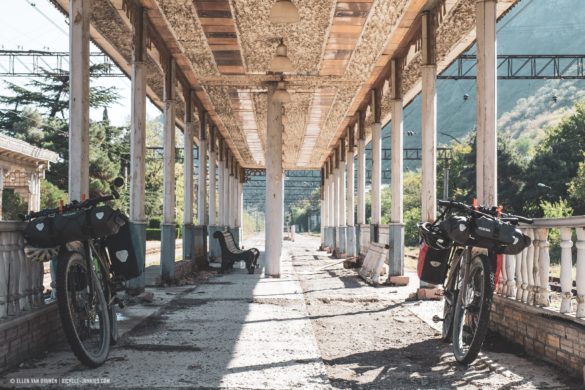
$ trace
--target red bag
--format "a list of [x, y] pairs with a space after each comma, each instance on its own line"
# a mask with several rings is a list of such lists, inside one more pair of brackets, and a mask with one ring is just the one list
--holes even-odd
[[423, 241], [419, 254], [417, 273], [420, 280], [427, 283], [438, 285], [443, 284], [446, 277], [449, 256], [451, 249], [435, 249], [430, 247]]

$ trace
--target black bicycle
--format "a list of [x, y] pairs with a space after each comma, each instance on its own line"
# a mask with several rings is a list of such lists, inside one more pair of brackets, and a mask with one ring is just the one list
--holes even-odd
[[502, 213], [500, 208], [475, 207], [452, 201], [439, 201], [439, 205], [445, 208], [437, 220], [432, 223], [421, 223], [418, 228], [423, 241], [419, 261], [419, 277], [424, 281], [435, 284], [444, 284], [444, 306], [442, 319], [435, 317], [435, 321], [443, 321], [442, 338], [445, 342], [453, 342], [453, 350], [456, 360], [464, 365], [474, 361], [481, 349], [488, 330], [490, 312], [493, 295], [503, 254], [517, 254], [530, 245], [530, 238], [515, 227], [519, 222], [531, 224], [532, 220], [524, 217]]
[[[27, 255], [43, 262], [55, 255], [57, 259], [57, 270], [56, 291], [58, 308], [65, 335], [76, 357], [88, 367], [97, 367], [105, 361], [109, 353], [110, 345], [116, 343], [118, 337], [116, 307], [124, 307], [122, 302], [115, 293], [124, 289], [126, 277], [139, 274], [138, 270], [131, 272], [122, 272], [129, 267], [138, 268], [132, 264], [134, 253], [130, 243], [127, 217], [119, 211], [100, 204], [119, 198], [118, 192], [113, 189], [111, 195], [103, 196], [79, 202], [73, 202], [54, 209], [46, 209], [21, 217], [29, 222], [23, 233], [27, 242]], [[123, 179], [116, 179], [113, 184], [119, 187], [123, 184]]]

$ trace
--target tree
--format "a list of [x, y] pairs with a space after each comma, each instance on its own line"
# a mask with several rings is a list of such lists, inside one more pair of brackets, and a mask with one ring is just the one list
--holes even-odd
[[[579, 181], [579, 170], [585, 151], [585, 102], [580, 102], [575, 105], [575, 112], [562, 120], [557, 126], [547, 130], [545, 138], [541, 145], [537, 148], [535, 157], [530, 163], [526, 172], [526, 185], [520, 193], [520, 197], [526, 204], [525, 211], [535, 216], [542, 216], [543, 212], [539, 204], [544, 200], [551, 202], [569, 198], [571, 183], [576, 179], [575, 186]], [[583, 204], [577, 202], [574, 206], [576, 214], [585, 214], [585, 208]], [[537, 183], [543, 183], [549, 187], [545, 192]]]

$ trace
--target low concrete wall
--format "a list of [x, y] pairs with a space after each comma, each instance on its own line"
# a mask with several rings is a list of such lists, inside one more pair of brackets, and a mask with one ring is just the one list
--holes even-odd
[[585, 356], [585, 321], [550, 310], [532, 306], [510, 299], [494, 295], [490, 321], [490, 329], [496, 332], [511, 342], [521, 345], [525, 350], [529, 354], [549, 362], [574, 376], [579, 377], [584, 376]]
[[50, 347], [64, 341], [64, 336], [60, 320], [56, 303], [52, 303], [15, 318], [10, 318], [0, 322], [0, 371], [12, 367], [29, 358], [37, 357], [42, 352], [46, 350]]

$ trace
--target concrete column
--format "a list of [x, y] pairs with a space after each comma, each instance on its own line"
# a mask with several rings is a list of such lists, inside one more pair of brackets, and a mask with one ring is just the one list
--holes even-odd
[[357, 248], [356, 244], [357, 240], [355, 224], [354, 207], [354, 179], [355, 175], [354, 170], [354, 152], [355, 136], [354, 125], [348, 127], [347, 131], [348, 145], [346, 157], [346, 170], [347, 182], [346, 205], [346, 219], [347, 224], [346, 243], [347, 253], [348, 257], [354, 257], [357, 253]]
[[[133, 245], [137, 255], [139, 266], [144, 270], [145, 265], [146, 233], [147, 220], [145, 213], [145, 177], [146, 167], [145, 163], [146, 149], [146, 132], [145, 128], [146, 116], [146, 66], [145, 61], [146, 47], [147, 18], [145, 9], [136, 5], [133, 22], [133, 52], [131, 80], [132, 84], [131, 111], [130, 154], [130, 226]], [[138, 291], [143, 290], [145, 281], [144, 274], [129, 281], [128, 285], [131, 290]]]
[[321, 177], [320, 200], [320, 221], [321, 219], [320, 229], [321, 249], [323, 249], [325, 242], [325, 223], [327, 212], [327, 200], [326, 177], [326, 170], [324, 166], [321, 169]]
[[392, 127], [391, 134], [392, 143], [391, 148], [392, 152], [391, 159], [391, 219], [391, 240], [392, 245], [391, 256], [389, 260], [389, 276], [404, 275], [404, 231], [403, 208], [403, 103], [401, 89], [401, 69], [399, 60], [391, 59], [391, 87]]
[[328, 188], [329, 208], [329, 212], [328, 227], [335, 227], [334, 219], [335, 209], [335, 194], [334, 183], [335, 179], [334, 174], [334, 160], [332, 156], [329, 159], [329, 165], [328, 163], [329, 173], [328, 184], [329, 190]]
[[366, 224], [365, 191], [366, 176], [365, 135], [365, 113], [362, 111], [358, 111], [358, 145], [357, 162], [358, 166], [357, 175], [358, 184], [357, 193], [357, 224]]
[[235, 160], [233, 155], [230, 156], [229, 177], [229, 187], [228, 212], [229, 218], [228, 225], [232, 228], [236, 226], [235, 223], [235, 219], [236, 207], [234, 202], [236, 189], [235, 190], [234, 171], [234, 160]]
[[199, 166], [198, 189], [198, 197], [197, 201], [198, 207], [198, 221], [199, 225], [208, 225], [209, 223], [207, 208], [207, 141], [207, 124], [208, 114], [204, 110], [200, 109], [199, 122], [200, 120], [199, 139]]
[[224, 164], [223, 168], [224, 172], [224, 196], [223, 200], [224, 216], [224, 225], [229, 227], [230, 221], [229, 223], [230, 209], [229, 203], [230, 195], [230, 184], [229, 186], [230, 180], [229, 167], [230, 155], [229, 150], [226, 143], [225, 147], [224, 160]]
[[346, 194], [347, 187], [346, 176], [346, 160], [345, 141], [343, 138], [339, 146], [340, 163], [339, 166], [339, 200], [340, 204], [339, 211], [339, 226], [347, 226], [347, 217]]
[[[239, 173], [238, 188], [238, 226], [240, 229], [242, 232], [243, 224], [244, 203], [243, 194], [243, 183], [244, 185], [243, 169], [240, 169]], [[240, 239], [241, 241], [242, 237], [240, 234]]]
[[435, 36], [432, 18], [430, 12], [424, 12], [422, 20], [422, 52], [423, 56], [422, 73], [422, 176], [421, 212], [423, 221], [433, 221], [436, 216], [436, 146], [437, 142], [436, 129], [436, 67], [434, 49], [435, 51]]
[[372, 168], [371, 191], [371, 224], [379, 224], [381, 217], [381, 123], [374, 123], [372, 126]]
[[476, 5], [477, 64], [477, 138], [476, 142], [477, 148], [477, 162], [476, 166], [477, 174], [477, 196], [479, 203], [488, 206], [497, 206], [497, 50], [496, 31], [497, 7], [496, 0], [477, 0]]
[[354, 131], [353, 126], [348, 127], [348, 147], [346, 157], [346, 175], [347, 179], [346, 208], [346, 221], [348, 226], [352, 226], [355, 225], [355, 216], [354, 212], [355, 204], [355, 184], [354, 180], [355, 176], [354, 159]]
[[81, 200], [83, 195], [89, 196], [89, 37], [89, 23], [92, 4], [90, 0], [69, 0], [70, 69], [69, 132], [69, 165], [68, 174], [69, 182], [68, 186], [70, 200]]
[[216, 130], [215, 125], [211, 130], [210, 138], [209, 151], [209, 225], [214, 226], [217, 224], [216, 209], [216, 143], [215, 141], [217, 128]]
[[162, 280], [170, 280], [174, 278], [175, 246], [176, 231], [175, 222], [175, 151], [176, 146], [175, 139], [175, 62], [172, 58], [167, 60], [165, 68], [164, 87], [164, 106], [163, 155], [164, 162], [163, 169], [163, 221], [161, 233], [161, 276]]
[[339, 165], [340, 161], [339, 150], [340, 149], [336, 148], [334, 154], [334, 161], [333, 184], [333, 194], [334, 198], [333, 209], [333, 226], [337, 229], [340, 225], [340, 209], [341, 205], [340, 198], [340, 183], [339, 176], [340, 169]]
[[6, 172], [4, 168], [2, 167], [0, 167], [0, 221], [2, 221], [3, 217], [2, 218], [3, 212], [2, 198], [4, 186], [4, 177]]
[[184, 197], [183, 220], [183, 233], [182, 237], [183, 243], [183, 259], [194, 259], [193, 244], [193, 214], [194, 190], [193, 147], [194, 145], [193, 140], [195, 131], [194, 127], [192, 111], [192, 91], [188, 89], [185, 93], [185, 109], [184, 146]]
[[224, 170], [224, 143], [223, 138], [219, 138], [218, 153], [219, 158], [218, 165], [218, 220], [217, 225], [225, 225], [225, 211], [223, 204], [225, 195], [224, 178], [225, 171]]
[[282, 104], [272, 99], [275, 88], [271, 85], [268, 90], [267, 117], [266, 156], [266, 200], [265, 215], [266, 245], [265, 249], [266, 267], [265, 274], [269, 277], [280, 277], [280, 260], [282, 248], [284, 216], [283, 210], [284, 204], [284, 187], [282, 157], [283, 147], [283, 142], [282, 135], [284, 131], [282, 121]]

